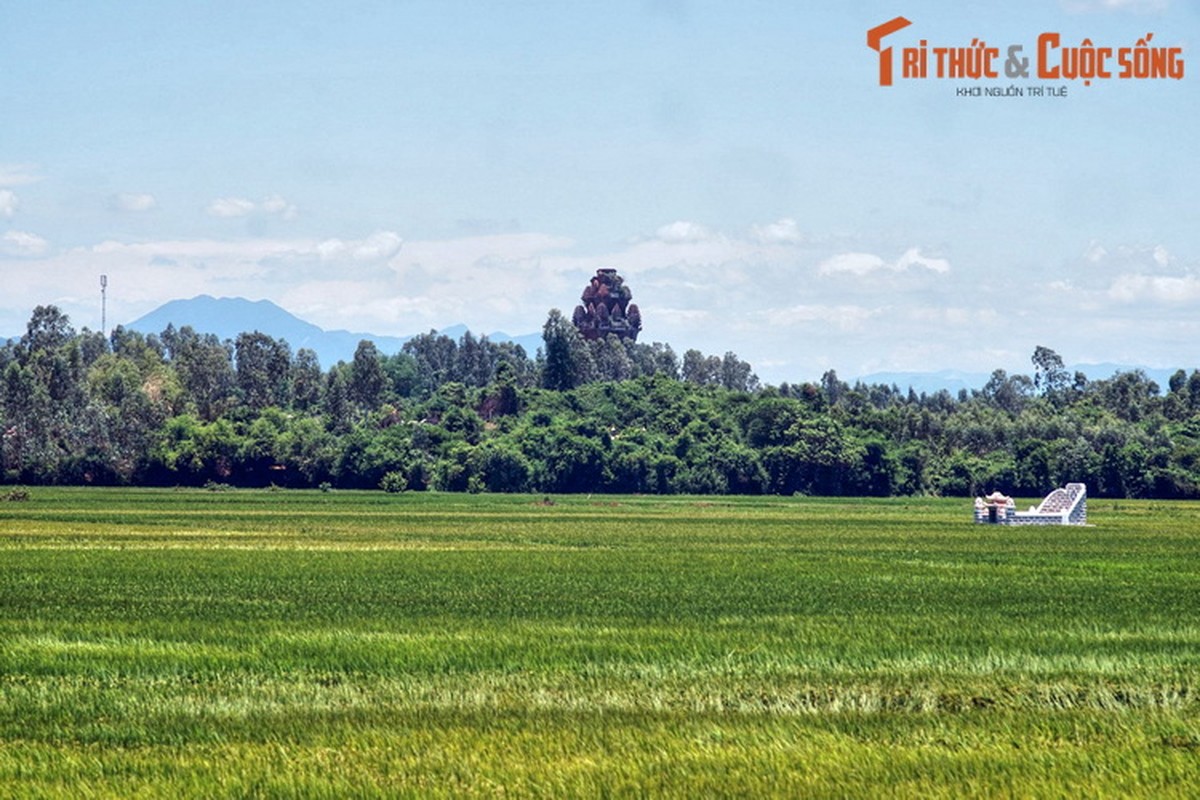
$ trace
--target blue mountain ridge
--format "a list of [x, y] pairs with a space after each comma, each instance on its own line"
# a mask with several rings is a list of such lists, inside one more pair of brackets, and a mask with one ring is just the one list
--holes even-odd
[[[303, 347], [315, 351], [321, 365], [326, 368], [340, 361], [351, 361], [360, 340], [371, 340], [384, 355], [399, 352], [405, 342], [419, 334], [398, 337], [343, 330], [325, 330], [294, 315], [270, 301], [201, 295], [193, 298], [172, 300], [126, 325], [127, 329], [146, 334], [159, 334], [171, 323], [178, 329], [188, 325], [199, 333], [211, 333], [222, 339], [235, 339], [239, 333], [258, 331], [286, 341], [294, 353]], [[489, 340], [495, 342], [513, 342], [522, 346], [531, 358], [542, 343], [541, 333], [512, 336], [502, 332], [487, 334]], [[467, 326], [460, 324], [437, 331], [456, 340], [468, 330]]]

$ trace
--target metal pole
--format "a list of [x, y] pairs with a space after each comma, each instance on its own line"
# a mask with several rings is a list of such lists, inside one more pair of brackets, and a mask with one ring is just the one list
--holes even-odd
[[100, 282], [102, 297], [102, 313], [101, 334], [107, 337], [106, 324], [106, 297], [107, 275], [103, 274], [100, 277]]

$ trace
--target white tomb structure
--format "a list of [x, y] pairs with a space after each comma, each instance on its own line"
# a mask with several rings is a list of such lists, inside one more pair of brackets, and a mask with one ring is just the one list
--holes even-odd
[[1071, 483], [1056, 489], [1046, 496], [1039, 505], [1024, 512], [1016, 511], [1013, 499], [999, 492], [975, 500], [974, 521], [981, 524], [1020, 525], [1085, 525], [1087, 521], [1086, 501], [1087, 497], [1086, 485], [1081, 483]]

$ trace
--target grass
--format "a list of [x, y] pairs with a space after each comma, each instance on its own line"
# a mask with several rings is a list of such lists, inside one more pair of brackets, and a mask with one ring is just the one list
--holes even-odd
[[1091, 502], [1091, 528], [996, 528], [971, 525], [969, 501], [747, 498], [541, 497], [315, 492], [36, 489], [27, 501], [0, 508], [0, 796], [701, 796], [1192, 796], [1200, 771], [1200, 509], [1185, 503]]

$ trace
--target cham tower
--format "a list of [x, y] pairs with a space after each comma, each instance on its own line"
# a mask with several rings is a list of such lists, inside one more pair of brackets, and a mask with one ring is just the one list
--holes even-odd
[[640, 310], [632, 301], [632, 292], [615, 268], [600, 268], [583, 291], [580, 304], [575, 307], [572, 317], [572, 322], [586, 340], [600, 339], [610, 333], [635, 341], [642, 327]]

